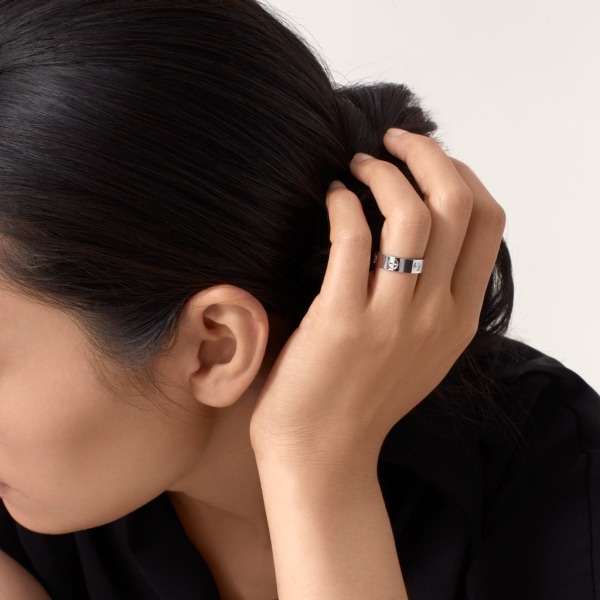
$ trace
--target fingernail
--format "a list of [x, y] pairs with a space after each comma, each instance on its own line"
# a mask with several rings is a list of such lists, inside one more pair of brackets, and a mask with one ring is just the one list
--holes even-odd
[[353, 162], [355, 162], [359, 163], [374, 158], [370, 155], [365, 153], [356, 153], [353, 158]]
[[343, 183], [342, 182], [338, 180], [333, 180], [329, 186], [329, 190], [334, 190], [338, 189], [343, 188], [345, 187]]
[[387, 130], [387, 135], [391, 137], [398, 137], [407, 133], [407, 131], [399, 128], [391, 128]]

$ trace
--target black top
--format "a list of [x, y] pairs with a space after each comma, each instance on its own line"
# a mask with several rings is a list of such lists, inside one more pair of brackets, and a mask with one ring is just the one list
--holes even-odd
[[[579, 377], [555, 361], [519, 344], [508, 342], [488, 364], [495, 382], [492, 388], [498, 407], [496, 426], [480, 427], [426, 405], [428, 419], [407, 417], [396, 425], [386, 440], [380, 456], [380, 480], [393, 529], [410, 600], [600, 600], [600, 399]], [[0, 503], [0, 547], [28, 568], [45, 585], [54, 600], [217, 600], [219, 596], [208, 568], [186, 536], [166, 495], [161, 496], [128, 516], [101, 527], [66, 535], [50, 536], [33, 533], [14, 523]]]

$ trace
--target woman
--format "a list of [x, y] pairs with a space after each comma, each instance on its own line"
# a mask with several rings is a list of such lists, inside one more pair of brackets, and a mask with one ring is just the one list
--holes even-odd
[[6, 510], [0, 513], [1, 598], [304, 599], [597, 598], [599, 532], [597, 451], [600, 428], [598, 398], [581, 380], [554, 361], [504, 338], [512, 301], [509, 259], [502, 242], [503, 212], [468, 167], [449, 159], [431, 138], [434, 126], [405, 87], [387, 85], [336, 90], [304, 44], [251, 0], [208, 2], [197, 0], [20, 0], [0, 4], [1, 347], [0, 410], [0, 488]]

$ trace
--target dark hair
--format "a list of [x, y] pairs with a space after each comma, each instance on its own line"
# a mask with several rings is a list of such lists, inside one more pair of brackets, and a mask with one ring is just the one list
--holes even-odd
[[[0, 0], [0, 235], [3, 243], [1, 261], [6, 277], [16, 285], [74, 313], [107, 354], [127, 365], [146, 366], [171, 337], [183, 304], [198, 290], [220, 283], [237, 285], [253, 294], [270, 314], [283, 316], [292, 327], [299, 322], [321, 285], [329, 247], [325, 192], [332, 179], [342, 179], [361, 196], [377, 242], [382, 221], [369, 191], [352, 179], [347, 164], [357, 150], [394, 160], [383, 149], [382, 135], [392, 125], [430, 136], [436, 128], [406, 86], [384, 84], [335, 89], [324, 67], [298, 37], [252, 0]], [[476, 342], [480, 347], [505, 330], [511, 310], [512, 286], [507, 252], [503, 246], [487, 295]]]

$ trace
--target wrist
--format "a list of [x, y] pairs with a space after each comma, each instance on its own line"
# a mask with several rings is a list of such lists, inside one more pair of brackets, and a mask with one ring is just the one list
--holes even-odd
[[259, 462], [259, 472], [272, 545], [280, 597], [293, 600], [309, 597], [334, 599], [363, 598], [392, 599], [405, 598], [404, 585], [390, 525], [378, 480], [376, 466], [371, 461], [349, 460], [336, 465], [328, 461], [298, 464], [275, 456], [269, 456]]
[[327, 499], [370, 496], [374, 493], [380, 494], [377, 472], [377, 453], [345, 452], [336, 453], [332, 452], [324, 453], [289, 451], [267, 451], [263, 447], [263, 452], [256, 454], [256, 460], [265, 502], [275, 497], [289, 496], [301, 502], [307, 502], [314, 498], [317, 503]]
[[346, 432], [342, 426], [332, 427], [321, 427], [317, 425], [308, 430], [294, 431], [287, 431], [280, 433], [251, 431], [251, 443], [257, 464], [266, 468], [276, 467], [292, 471], [297, 469], [299, 475], [304, 469], [310, 472], [319, 471], [344, 472], [349, 468], [353, 470], [371, 470], [376, 471], [379, 454], [387, 432], [375, 432], [366, 430]]

